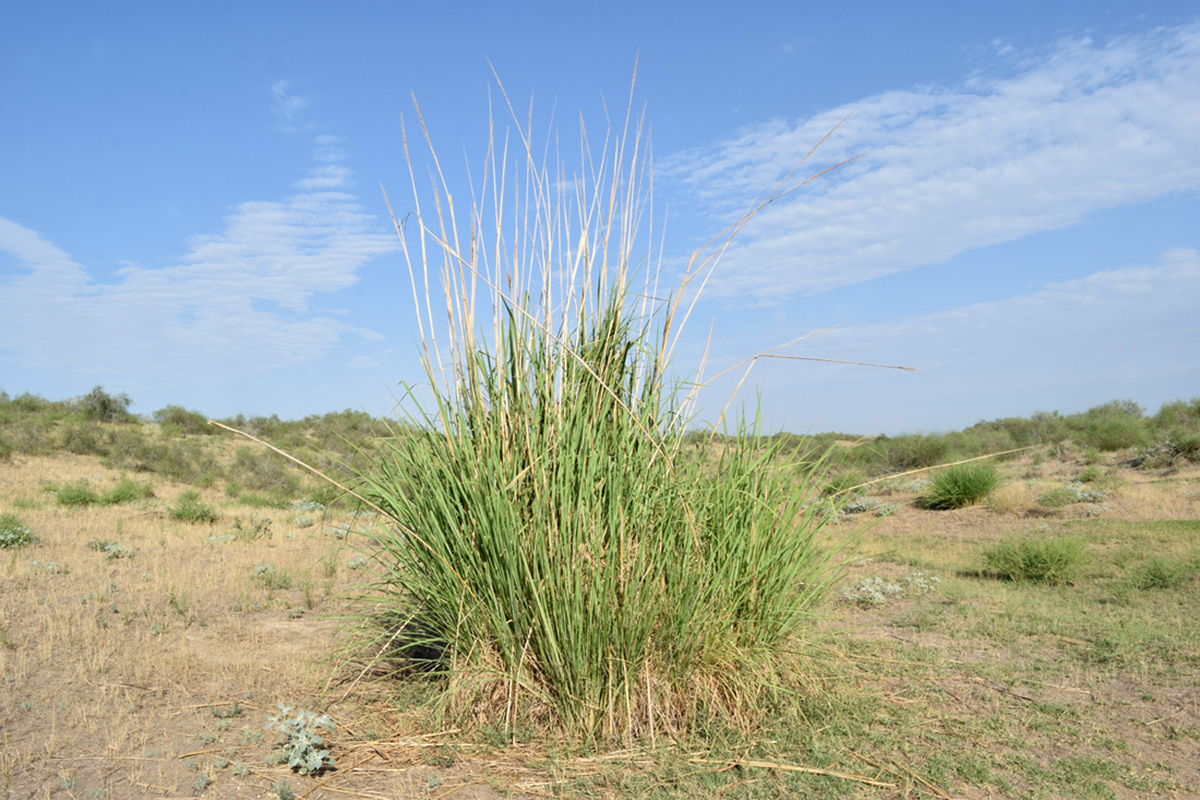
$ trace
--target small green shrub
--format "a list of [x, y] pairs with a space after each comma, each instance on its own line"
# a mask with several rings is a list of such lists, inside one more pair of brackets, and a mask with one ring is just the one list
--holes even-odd
[[1078, 493], [1071, 486], [1062, 486], [1054, 489], [1042, 495], [1038, 499], [1038, 503], [1044, 507], [1054, 509], [1063, 507], [1079, 501]]
[[137, 420], [128, 410], [131, 400], [127, 394], [110, 395], [100, 386], [96, 386], [88, 394], [72, 400], [72, 405], [88, 420], [103, 422], [128, 423]]
[[58, 505], [70, 507], [86, 507], [100, 502], [100, 497], [92, 488], [85, 483], [80, 483], [60, 488], [56, 492]]
[[133, 558], [136, 554], [136, 549], [127, 547], [116, 541], [98, 540], [88, 541], [87, 548], [100, 552], [103, 552], [109, 561], [127, 558]]
[[79, 455], [95, 455], [102, 454], [106, 451], [107, 443], [104, 430], [96, 422], [81, 422], [67, 425], [61, 430], [61, 447], [68, 452]]
[[100, 496], [99, 502], [104, 505], [113, 505], [133, 502], [154, 497], [153, 487], [149, 484], [139, 483], [123, 476], [114, 487]]
[[169, 512], [172, 519], [195, 523], [211, 523], [217, 521], [217, 514], [212, 508], [201, 501], [199, 492], [195, 490], [188, 490], [181, 494], [175, 504], [170, 507]]
[[293, 580], [291, 575], [285, 570], [281, 570], [268, 562], [257, 564], [254, 568], [254, 581], [264, 588], [270, 591], [289, 589], [292, 585]]
[[953, 466], [936, 473], [933, 477], [929, 493], [921, 502], [925, 508], [940, 510], [948, 510], [961, 508], [975, 504], [983, 500], [995, 489], [1000, 480], [995, 470], [989, 465], [975, 463]]
[[23, 522], [18, 516], [10, 513], [0, 514], [0, 548], [18, 548], [39, 543], [39, 539]]
[[214, 426], [208, 425], [206, 417], [198, 412], [192, 411], [176, 405], [169, 405], [152, 413], [152, 419], [161, 426], [162, 434], [169, 436], [194, 435], [216, 435], [221, 431]]
[[285, 494], [254, 492], [243, 492], [236, 498], [239, 504], [253, 508], [265, 508], [282, 509], [287, 508], [293, 503], [289, 495]]
[[1028, 581], [1057, 585], [1071, 582], [1084, 563], [1085, 545], [1081, 539], [1066, 537], [1051, 539], [1027, 538], [1016, 541], [1002, 543], [985, 551], [984, 556], [985, 566], [990, 570], [1017, 583]]
[[279, 713], [269, 718], [264, 729], [278, 731], [273, 761], [277, 763], [286, 763], [288, 767], [303, 775], [317, 773], [326, 768], [337, 766], [328, 749], [324, 749], [325, 741], [324, 735], [333, 732], [335, 725], [331, 717], [306, 710], [296, 710], [291, 706], [279, 703]]
[[300, 479], [283, 458], [273, 453], [259, 453], [248, 447], [242, 447], [237, 452], [233, 463], [229, 469], [230, 477], [249, 489], [269, 492], [275, 495], [284, 495], [290, 499], [299, 489]]
[[272, 538], [272, 520], [265, 517], [252, 516], [248, 523], [243, 523], [240, 518], [236, 518], [229, 529], [235, 540], [248, 543], [264, 538]]
[[1173, 559], [1157, 556], [1152, 558], [1142, 565], [1138, 571], [1135, 580], [1135, 585], [1142, 590], [1177, 588], [1191, 578], [1195, 573], [1195, 565]]
[[949, 443], [945, 437], [938, 435], [907, 435], [894, 438], [883, 436], [872, 443], [864, 446], [879, 454], [887, 470], [894, 472], [899, 472], [935, 466], [951, 459]]

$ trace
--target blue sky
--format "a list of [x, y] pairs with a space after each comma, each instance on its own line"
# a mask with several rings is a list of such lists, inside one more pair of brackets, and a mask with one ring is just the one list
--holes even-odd
[[[743, 392], [775, 429], [894, 433], [957, 429], [984, 419], [1050, 410], [1072, 412], [1125, 397], [1147, 406], [1200, 396], [1200, 12], [1194, 2], [859, 3], [635, 4], [27, 3], [7, 10], [0, 45], [0, 389], [62, 399], [99, 385], [130, 394], [141, 413], [177, 403], [216, 416], [277, 413], [287, 418], [351, 407], [389, 414], [399, 382], [421, 380], [408, 276], [379, 188], [386, 188], [400, 215], [410, 208], [400, 129], [414, 93], [460, 196], [470, 192], [459, 163], [483, 157], [495, 87], [489, 60], [518, 104], [532, 100], [540, 130], [556, 123], [569, 141], [582, 114], [591, 132], [604, 129], [606, 108], [623, 109], [636, 59], [636, 102], [645, 108], [655, 161], [655, 223], [667, 265], [678, 263], [779, 180], [838, 120], [851, 115], [814, 156], [813, 170], [856, 155], [859, 159], [765, 209], [729, 248], [702, 297], [675, 366], [693, 370], [712, 330], [707, 375], [818, 329], [782, 354], [909, 365], [913, 373], [791, 360], [759, 360]], [[724, 407], [741, 373], [726, 373], [702, 394], [702, 418]]]

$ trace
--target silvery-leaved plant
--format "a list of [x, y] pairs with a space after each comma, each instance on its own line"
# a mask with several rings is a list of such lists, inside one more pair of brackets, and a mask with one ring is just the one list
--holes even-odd
[[331, 757], [329, 749], [322, 749], [325, 744], [324, 736], [318, 731], [333, 732], [335, 725], [330, 716], [307, 710], [298, 710], [281, 702], [278, 706], [280, 713], [269, 718], [265, 726], [267, 730], [278, 729], [276, 763], [286, 762], [288, 767], [303, 775], [316, 773], [327, 767], [337, 766], [335, 760]]

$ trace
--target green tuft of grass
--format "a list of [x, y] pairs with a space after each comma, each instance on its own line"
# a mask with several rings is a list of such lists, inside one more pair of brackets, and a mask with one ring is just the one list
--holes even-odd
[[170, 516], [174, 519], [194, 523], [214, 523], [218, 518], [216, 512], [209, 506], [202, 502], [199, 492], [195, 490], [189, 490], [182, 493], [174, 504], [169, 509]]
[[1172, 589], [1177, 588], [1193, 578], [1198, 570], [1194, 558], [1192, 562], [1166, 558], [1161, 556], [1155, 556], [1146, 561], [1137, 571], [1134, 582], [1137, 587], [1144, 590], [1163, 589]]
[[153, 487], [149, 484], [137, 482], [127, 477], [122, 477], [114, 487], [99, 497], [99, 502], [103, 505], [113, 505], [133, 502], [154, 497]]
[[985, 499], [999, 484], [999, 478], [994, 468], [985, 464], [972, 463], [949, 467], [938, 472], [933, 476], [928, 495], [921, 502], [925, 508], [940, 510], [952, 510], [976, 504]]
[[984, 551], [984, 561], [987, 569], [1017, 583], [1029, 581], [1053, 585], [1071, 583], [1085, 562], [1086, 549], [1083, 540], [1072, 537], [1050, 539], [1028, 538], [999, 544]]
[[[363, 492], [387, 523], [369, 532], [380, 645], [389, 646], [399, 663], [441, 676], [439, 709], [461, 720], [515, 730], [534, 725], [588, 740], [621, 740], [687, 730], [702, 710], [751, 729], [764, 707], [804, 678], [802, 637], [838, 573], [820, 495], [823, 464], [817, 458], [796, 478], [785, 440], [763, 437], [756, 417], [739, 416], [699, 451], [687, 442], [693, 397], [670, 378], [669, 364], [687, 308], [667, 299], [656, 269], [640, 272], [650, 253], [636, 226], [648, 209], [648, 154], [633, 121], [595, 160], [584, 142], [581, 174], [557, 175], [523, 129], [516, 157], [480, 182], [489, 188], [456, 224], [448, 186], [436, 184], [402, 230], [419, 319], [430, 321], [421, 331], [427, 402], [402, 406], [410, 422], [378, 440], [377, 456], [359, 475]], [[726, 239], [718, 238], [712, 251], [699, 252], [675, 297], [703, 283]]]
[[100, 502], [100, 497], [87, 483], [80, 483], [59, 488], [56, 493], [58, 505], [70, 507], [86, 507]]

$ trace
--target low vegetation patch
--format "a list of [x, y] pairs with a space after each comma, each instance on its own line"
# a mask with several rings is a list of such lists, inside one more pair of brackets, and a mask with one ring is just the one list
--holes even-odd
[[58, 488], [55, 492], [58, 504], [67, 507], [84, 507], [100, 503], [100, 496], [87, 483], [81, 483]]
[[177, 500], [169, 509], [169, 513], [172, 518], [177, 520], [194, 523], [214, 523], [218, 518], [216, 512], [201, 500], [200, 492], [193, 490], [189, 490], [182, 493]]
[[984, 567], [1000, 576], [1019, 583], [1028, 581], [1054, 585], [1070, 583], [1078, 574], [1084, 563], [1086, 548], [1083, 540], [1073, 537], [1049, 538], [1027, 537], [1014, 541], [1004, 542], [986, 550], [984, 554]]
[[6, 513], [0, 515], [0, 548], [19, 548], [38, 543], [39, 539], [27, 525], [16, 514]]
[[933, 476], [928, 495], [922, 499], [922, 504], [925, 508], [937, 510], [952, 510], [976, 504], [985, 499], [999, 485], [999, 477], [994, 468], [985, 464], [974, 463], [952, 466], [937, 472]]

